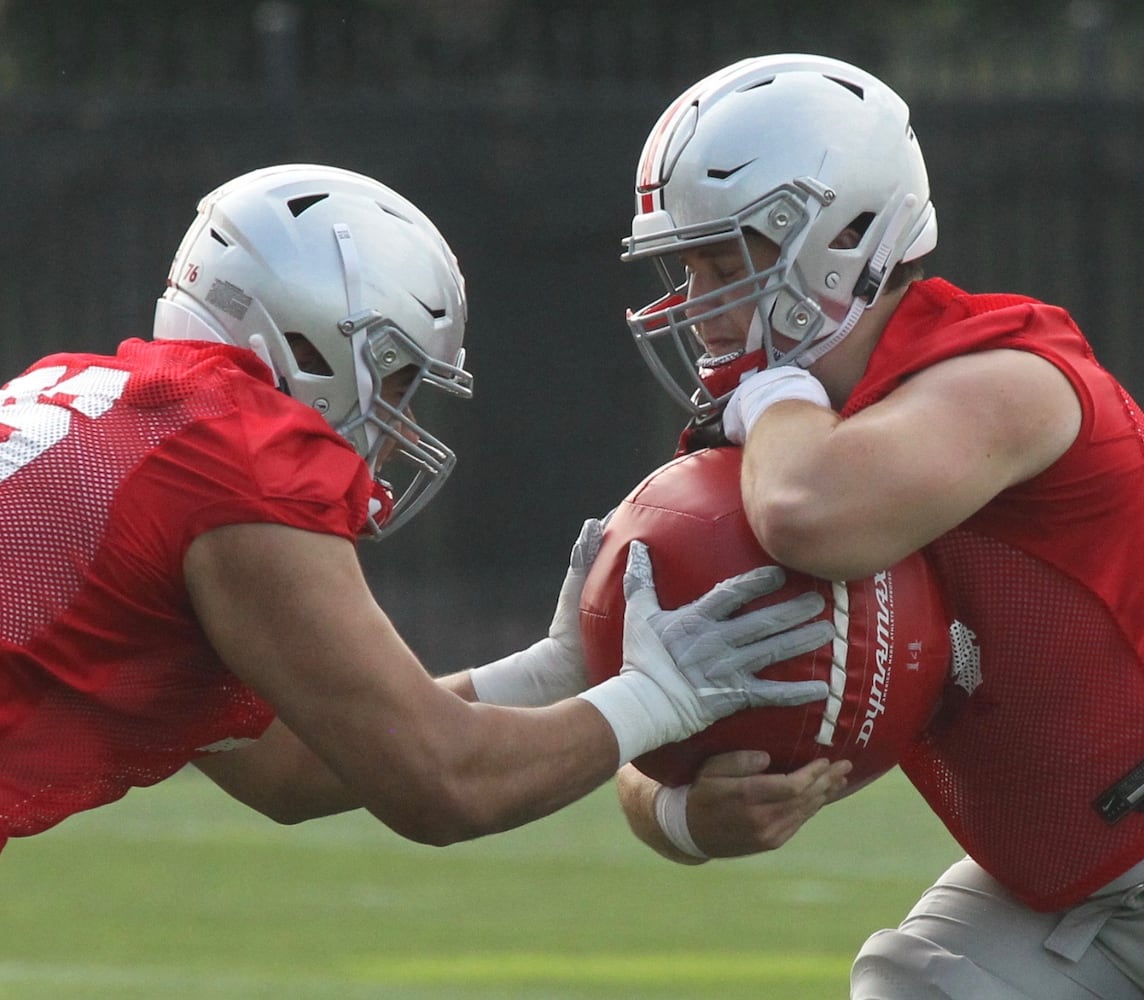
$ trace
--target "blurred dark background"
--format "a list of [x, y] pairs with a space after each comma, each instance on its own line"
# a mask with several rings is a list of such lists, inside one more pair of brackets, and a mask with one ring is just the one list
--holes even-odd
[[1140, 82], [1144, 8], [1128, 0], [866, 0], [862, 3], [714, 0], [256, 0], [0, 0], [0, 382], [42, 354], [61, 349], [108, 351], [126, 336], [146, 336], [172, 255], [201, 195], [235, 174], [277, 161], [327, 162], [376, 176], [416, 202], [436, 221], [460, 258], [470, 293], [469, 364], [477, 379], [472, 403], [445, 402], [427, 421], [459, 454], [458, 470], [431, 507], [398, 535], [362, 554], [379, 599], [432, 668], [453, 668], [499, 655], [535, 638], [545, 629], [582, 518], [605, 512], [671, 451], [682, 419], [638, 359], [623, 313], [653, 296], [650, 276], [618, 260], [630, 219], [634, 168], [644, 139], [661, 111], [686, 85], [736, 58], [770, 52], [809, 51], [854, 61], [887, 81], [907, 99], [928, 164], [941, 235], [929, 269], [973, 291], [1022, 291], [1067, 307], [1090, 336], [1100, 357], [1137, 396], [1144, 394], [1144, 367], [1135, 314], [1144, 261], [1138, 238], [1144, 205], [1137, 165], [1144, 160], [1144, 97]]

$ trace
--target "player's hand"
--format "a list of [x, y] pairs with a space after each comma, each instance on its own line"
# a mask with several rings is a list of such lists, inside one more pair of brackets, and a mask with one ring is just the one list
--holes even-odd
[[658, 746], [685, 739], [722, 717], [748, 707], [797, 705], [827, 698], [828, 686], [820, 681], [782, 682], [756, 677], [755, 673], [776, 662], [811, 652], [835, 638], [831, 622], [815, 619], [824, 610], [825, 600], [814, 591], [734, 618], [729, 617], [745, 604], [779, 590], [786, 576], [778, 566], [761, 567], [724, 581], [696, 600], [672, 611], [660, 608], [647, 549], [639, 540], [631, 542], [624, 579], [625, 605], [623, 661], [619, 676], [581, 694], [606, 717], [616, 734], [622, 764]]
[[829, 621], [813, 621], [825, 608], [824, 598], [813, 591], [733, 618], [729, 617], [744, 605], [779, 590], [785, 583], [785, 574], [779, 566], [765, 566], [723, 581], [698, 599], [673, 611], [660, 608], [648, 552], [642, 541], [631, 542], [625, 575], [624, 670], [637, 670], [654, 678], [689, 718], [690, 735], [722, 717], [749, 707], [799, 705], [827, 698], [828, 686], [822, 681], [782, 682], [756, 677], [755, 673], [774, 663], [808, 653], [834, 639], [834, 627]]
[[784, 844], [823, 806], [837, 799], [845, 789], [846, 777], [852, 766], [849, 761], [830, 762], [824, 759], [814, 761], [788, 774], [767, 774], [770, 758], [764, 751], [739, 751], [711, 757], [702, 765], [689, 789], [686, 806], [687, 826], [696, 845], [709, 857], [737, 857], [776, 849]]
[[582, 591], [590, 569], [600, 549], [607, 518], [602, 519], [592, 518], [585, 520], [570, 553], [569, 566], [558, 596], [553, 618], [545, 642], [550, 660], [550, 671], [566, 679], [564, 686], [565, 696], [572, 696], [585, 688], [586, 680], [580, 624], [580, 608]]

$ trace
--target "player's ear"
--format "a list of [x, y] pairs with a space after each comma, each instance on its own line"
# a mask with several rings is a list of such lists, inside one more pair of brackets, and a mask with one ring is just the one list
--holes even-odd
[[857, 246], [861, 239], [861, 233], [852, 226], [848, 226], [841, 231], [830, 243], [831, 249], [846, 250], [850, 250]]

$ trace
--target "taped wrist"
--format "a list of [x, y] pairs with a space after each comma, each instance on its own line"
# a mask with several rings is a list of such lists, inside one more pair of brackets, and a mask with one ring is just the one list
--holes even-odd
[[553, 647], [553, 639], [545, 638], [525, 649], [470, 671], [470, 679], [478, 699], [483, 703], [514, 707], [543, 707], [573, 696], [583, 689], [584, 679], [574, 671], [561, 668], [560, 650]]
[[613, 729], [619, 748], [619, 767], [659, 746], [685, 738], [695, 729], [681, 733], [682, 721], [679, 712], [661, 688], [648, 677], [635, 671], [627, 671], [581, 693], [577, 696], [594, 705]]
[[654, 809], [656, 821], [667, 840], [679, 851], [697, 859], [707, 860], [708, 857], [695, 843], [690, 833], [686, 813], [686, 805], [690, 784], [678, 787], [659, 786], [654, 796]]
[[761, 371], [744, 380], [735, 391], [723, 413], [723, 429], [728, 439], [737, 444], [742, 444], [756, 421], [773, 404], [787, 400], [803, 400], [829, 408], [831, 404], [825, 389], [814, 375], [802, 368], [787, 365]]

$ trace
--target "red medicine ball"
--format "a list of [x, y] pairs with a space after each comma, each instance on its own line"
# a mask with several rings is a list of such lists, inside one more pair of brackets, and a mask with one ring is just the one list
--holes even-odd
[[[918, 553], [865, 580], [832, 583], [787, 569], [785, 587], [747, 607], [762, 607], [813, 589], [825, 598], [824, 618], [835, 623], [835, 640], [813, 652], [768, 667], [761, 676], [775, 680], [823, 680], [830, 686], [830, 698], [802, 706], [751, 708], [721, 720], [687, 740], [659, 748], [633, 761], [643, 773], [669, 786], [688, 783], [707, 756], [738, 749], [763, 749], [771, 755], [770, 771], [788, 772], [820, 757], [853, 761], [848, 794], [890, 770], [934, 715], [950, 666], [949, 618], [942, 594], [926, 557]], [[630, 541], [640, 539], [648, 546], [661, 608], [676, 608], [699, 597], [722, 579], [774, 561], [758, 544], [743, 513], [740, 490], [741, 449], [729, 447], [694, 452], [666, 464], [638, 485], [612, 514], [581, 597], [581, 626], [590, 683], [600, 683], [620, 668], [624, 609], [622, 579]]]

